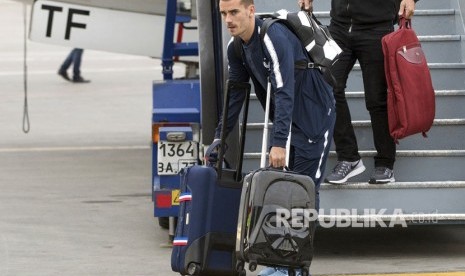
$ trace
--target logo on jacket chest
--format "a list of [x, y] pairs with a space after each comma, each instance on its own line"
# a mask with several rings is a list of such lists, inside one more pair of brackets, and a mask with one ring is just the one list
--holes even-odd
[[268, 60], [264, 59], [263, 62], [263, 66], [268, 70], [270, 70], [270, 62]]

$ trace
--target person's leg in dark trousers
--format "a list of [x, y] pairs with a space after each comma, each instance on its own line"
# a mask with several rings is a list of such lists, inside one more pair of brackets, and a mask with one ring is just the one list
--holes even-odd
[[67, 71], [69, 67], [70, 67], [74, 60], [74, 56], [75, 50], [73, 49], [68, 55], [60, 67], [58, 73], [61, 76], [65, 79], [69, 81], [71, 80], [68, 75]]
[[377, 153], [374, 159], [375, 167], [386, 167], [392, 170], [394, 165], [396, 148], [395, 143], [389, 132], [387, 108], [387, 87], [384, 68], [384, 56], [382, 50], [381, 38], [393, 30], [381, 30], [377, 31], [371, 30], [369, 31], [361, 31], [353, 33], [353, 46], [360, 63], [362, 71], [364, 84], [366, 107], [370, 114], [371, 119], [374, 143]]
[[334, 184], [342, 184], [347, 182], [347, 180], [365, 171], [365, 168], [358, 151], [358, 147], [350, 112], [345, 93], [348, 77], [356, 61], [356, 56], [352, 48], [351, 35], [348, 30], [336, 25], [330, 25], [329, 29], [332, 36], [341, 48], [343, 52], [339, 55], [338, 60], [329, 70], [333, 77], [328, 78], [326, 73], [327, 81], [332, 84], [334, 96], [336, 103], [336, 120], [334, 132], [334, 140], [338, 161], [336, 165], [328, 175], [324, 181]]
[[83, 49], [82, 49], [77, 48], [72, 51], [73, 53], [73, 79], [77, 79], [81, 77], [80, 68], [81, 64], [81, 60], [83, 52]]
[[[82, 54], [83, 54], [83, 49], [78, 48], [74, 48], [69, 54], [61, 66], [58, 72], [58, 74], [68, 81], [71, 81], [75, 83], [86, 83], [91, 81], [82, 78], [80, 70]], [[71, 80], [68, 75], [67, 70], [71, 65], [72, 63], [73, 65], [73, 77]]]
[[[318, 141], [309, 142], [295, 145], [291, 145], [290, 150], [289, 163], [289, 167], [291, 170], [301, 174], [308, 175], [314, 181], [315, 187], [315, 210], [318, 212], [320, 208], [319, 191], [320, 185], [323, 179], [327, 158], [328, 157], [334, 129], [334, 125], [336, 114], [332, 113], [333, 119], [331, 124], [325, 132], [324, 136]], [[292, 130], [291, 139], [299, 141], [309, 141], [309, 139], [301, 132], [293, 128]], [[312, 233], [313, 240], [315, 237], [315, 232], [318, 222], [313, 224]]]
[[74, 48], [68, 55], [64, 61], [60, 68], [60, 71], [65, 71], [70, 67], [73, 62], [74, 58], [74, 52], [75, 54]]
[[[308, 142], [304, 144], [291, 145], [290, 151], [289, 166], [291, 170], [301, 174], [310, 176], [314, 182], [315, 186], [315, 209], [319, 211], [319, 188], [324, 176], [327, 158], [329, 154], [330, 146], [333, 135], [334, 127], [335, 114], [333, 114], [333, 122], [325, 132], [324, 136], [317, 141]], [[309, 141], [303, 133], [293, 128], [291, 138], [298, 141]]]
[[334, 131], [334, 141], [336, 148], [337, 157], [339, 161], [346, 161], [353, 162], [361, 159], [358, 150], [357, 141], [351, 119], [351, 116], [345, 93], [348, 77], [356, 61], [356, 57], [351, 48], [351, 42], [347, 31], [335, 26], [330, 26], [330, 31], [332, 36], [341, 48], [343, 51], [339, 57], [338, 61], [331, 67], [331, 72], [337, 82], [333, 86], [334, 95], [336, 102], [336, 121]]

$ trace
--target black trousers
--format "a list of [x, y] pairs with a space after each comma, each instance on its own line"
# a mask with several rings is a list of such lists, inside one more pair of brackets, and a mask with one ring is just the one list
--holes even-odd
[[381, 38], [388, 33], [393, 32], [393, 27], [359, 30], [349, 32], [347, 28], [335, 25], [330, 25], [329, 29], [333, 37], [343, 51], [338, 61], [332, 66], [331, 71], [336, 81], [333, 86], [336, 103], [336, 120], [334, 134], [334, 140], [339, 161], [355, 161], [361, 158], [358, 151], [357, 141], [351, 121], [351, 117], [345, 94], [345, 90], [349, 74], [358, 59], [362, 70], [366, 107], [369, 112], [371, 119], [374, 143], [377, 153], [374, 158], [375, 166], [383, 166], [392, 169], [395, 161], [396, 146], [389, 132], [387, 109], [387, 87], [384, 70], [384, 61], [381, 42]]

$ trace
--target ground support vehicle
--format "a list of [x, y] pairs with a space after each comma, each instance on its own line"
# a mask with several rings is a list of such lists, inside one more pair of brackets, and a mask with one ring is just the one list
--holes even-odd
[[[179, 172], [183, 168], [200, 163], [201, 136], [200, 131], [201, 115], [200, 88], [198, 76], [191, 79], [173, 80], [173, 62], [181, 56], [198, 56], [198, 46], [197, 42], [186, 43], [182, 41], [183, 24], [191, 21], [191, 15], [178, 15], [177, 1], [167, 1], [165, 23], [164, 42], [162, 58], [163, 75], [164, 81], [154, 82], [152, 92], [153, 97], [152, 134], [152, 197], [154, 205], [154, 216], [158, 217], [160, 226], [170, 229], [170, 238], [174, 237], [174, 229], [175, 219], [178, 215], [179, 209], [180, 183]], [[193, 68], [195, 73], [196, 62], [187, 64], [187, 68]], [[174, 37], [176, 24], [178, 25], [176, 43]]]

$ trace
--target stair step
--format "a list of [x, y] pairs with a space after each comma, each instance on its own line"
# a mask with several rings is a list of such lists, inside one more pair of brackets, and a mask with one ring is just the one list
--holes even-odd
[[[438, 15], [442, 16], [451, 15], [455, 15], [455, 9], [454, 9], [448, 8], [450, 9], [416, 9], [415, 12], [413, 19], [416, 16], [427, 16]], [[314, 14], [318, 19], [326, 18], [330, 18], [330, 11], [315, 11]]]
[[437, 41], [441, 42], [446, 41], [461, 41], [461, 35], [421, 35], [417, 36], [420, 42]]
[[399, 181], [380, 185], [369, 184], [366, 182], [347, 182], [346, 184], [338, 185], [323, 183], [321, 185], [320, 190], [332, 190], [351, 189], [355, 189], [359, 190], [364, 189], [409, 189], [416, 188], [414, 189], [429, 188], [465, 188], [465, 181], [434, 181], [398, 182]]
[[424, 182], [398, 182], [378, 185], [363, 183], [352, 183], [345, 185], [340, 185], [322, 184], [320, 191], [320, 205], [326, 215], [331, 215], [329, 210], [349, 210], [356, 209], [358, 214], [365, 214], [367, 209], [373, 209], [377, 210], [386, 209], [383, 215], [389, 215], [394, 213], [394, 210], [400, 210], [405, 215], [410, 214], [425, 219], [430, 218], [438, 220], [457, 221], [463, 221], [465, 218], [465, 204], [463, 204], [463, 198], [465, 195], [465, 181], [426, 181]]
[[450, 15], [455, 15], [455, 9], [416, 9], [415, 12], [415, 16], [426, 16], [437, 15], [441, 16]]
[[[463, 108], [465, 105], [465, 90], [459, 89], [455, 90], [435, 90], [436, 100], [436, 110], [435, 119], [465, 118]], [[364, 93], [363, 91], [355, 91], [351, 92], [346, 92], [346, 95], [351, 113], [352, 121], [365, 120], [369, 120], [370, 118], [365, 106]], [[263, 122], [264, 114], [263, 110], [255, 94], [251, 94], [250, 110], [254, 112], [250, 112], [248, 120], [250, 123]], [[462, 81], [465, 81], [465, 77], [464, 75]]]
[[[427, 133], [427, 137], [425, 138], [420, 134], [416, 134], [399, 140], [397, 147], [398, 150], [459, 150], [465, 148], [465, 139], [456, 139], [459, 137], [465, 137], [465, 119], [438, 119], [434, 121], [432, 128]], [[355, 121], [353, 124], [355, 128], [355, 132], [360, 150], [374, 149], [372, 130], [370, 121]]]
[[[432, 126], [451, 125], [456, 126], [465, 125], [465, 119], [435, 119]], [[356, 127], [371, 127], [371, 121], [367, 120], [361, 120], [359, 121], [352, 121], [353, 126]], [[263, 130], [264, 124], [265, 123], [247, 123], [247, 129], [250, 130], [256, 129]], [[274, 124], [270, 123], [269, 123], [270, 128]]]
[[429, 66], [432, 77], [433, 87], [438, 90], [446, 90], [444, 89], [453, 90], [459, 90], [465, 88], [465, 63], [430, 63]]
[[[396, 156], [396, 161], [394, 166], [395, 176], [396, 180], [404, 182], [421, 181], [441, 181], [445, 180], [452, 181], [463, 181], [465, 178], [465, 150], [398, 150]], [[373, 158], [377, 153], [373, 150], [364, 150], [359, 152], [364, 162], [366, 168], [365, 172], [350, 179], [356, 182], [367, 182], [374, 168]], [[244, 162], [243, 167], [245, 172], [259, 168], [259, 162], [261, 154], [257, 152], [244, 153]], [[331, 151], [326, 165], [325, 175], [329, 173], [336, 164], [336, 155], [334, 151]]]
[[[397, 157], [465, 157], [465, 150], [399, 150], [395, 153]], [[376, 155], [376, 151], [372, 150], [367, 150], [363, 151], [358, 151], [362, 157], [373, 157]], [[333, 151], [330, 152], [330, 157], [335, 157], [336, 153]], [[460, 165], [465, 165], [464, 163]]]
[[[395, 176], [396, 180], [401, 182], [424, 181], [463, 181], [465, 178], [465, 151], [461, 150], [398, 150], [396, 154], [396, 161], [394, 166]], [[376, 151], [372, 150], [359, 151], [367, 171], [351, 179], [352, 180], [358, 182], [368, 181], [369, 178], [374, 169], [373, 157], [376, 155]], [[331, 151], [326, 166], [326, 173], [328, 174], [336, 164], [337, 159], [335, 151]]]
[[[416, 134], [399, 140], [398, 150], [459, 150], [465, 148], [465, 139], [457, 139], [457, 137], [465, 137], [465, 119], [436, 119], [431, 128], [427, 133], [427, 139], [420, 134]], [[352, 121], [354, 128], [360, 150], [374, 149], [372, 134], [371, 123], [368, 119], [363, 121]], [[245, 152], [256, 152], [260, 150], [261, 146], [261, 141], [263, 133], [263, 123], [251, 123], [247, 125], [247, 134]], [[331, 148], [334, 148], [333, 143]]]
[[[455, 96], [465, 96], [465, 90], [464, 90], [458, 89], [460, 90], [435, 90], [435, 93], [436, 97]], [[346, 93], [346, 97], [349, 98], [364, 98], [364, 92], [362, 91], [347, 91]], [[251, 99], [257, 99], [255, 94], [251, 94]]]
[[[398, 150], [396, 154], [398, 158], [399, 157], [465, 157], [465, 150]], [[257, 152], [251, 152], [247, 153], [244, 153], [244, 159], [260, 159], [261, 153]], [[359, 151], [360, 157], [373, 157], [376, 155], [376, 151], [372, 150], [366, 150], [364, 151]], [[329, 157], [335, 157], [336, 155], [335, 151], [330, 151]], [[465, 164], [460, 164], [465, 166]]]
[[[437, 96], [465, 96], [465, 90], [461, 89], [456, 89], [458, 90], [435, 90], [436, 97]], [[363, 98], [364, 96], [364, 92], [362, 91], [346, 91], [346, 96], [347, 98], [354, 97], [358, 97]], [[258, 99], [255, 93], [251, 93], [250, 99], [253, 100], [258, 100]]]
[[[455, 22], [455, 15], [456, 11], [453, 9], [436, 9], [434, 10], [416, 10], [413, 18], [412, 19], [412, 27], [418, 35], [449, 35], [458, 34]], [[324, 11], [320, 12], [314, 12], [315, 15], [323, 25], [329, 25], [330, 21], [330, 15], [329, 11]], [[395, 28], [398, 29], [397, 25]]]
[[[297, 3], [294, 1], [270, 0], [264, 1], [256, 1], [255, 5], [257, 12], [267, 12], [274, 11], [280, 9], [286, 9], [290, 11], [294, 11], [298, 10]], [[418, 15], [418, 12], [426, 10], [447, 10], [456, 6], [452, 5], [451, 1], [457, 1], [455, 0], [422, 0], [416, 3], [416, 10], [415, 15]], [[329, 11], [331, 8], [331, 1], [314, 1], [313, 6], [315, 14], [319, 16], [323, 13], [329, 17]]]
[[[436, 100], [436, 110], [435, 119], [442, 119], [455, 118], [459, 117], [465, 118], [463, 111], [463, 106], [465, 106], [465, 90], [435, 90]], [[349, 107], [351, 111], [352, 120], [366, 120], [370, 119], [369, 114], [365, 106], [364, 92], [346, 92], [346, 96], [348, 100]], [[465, 79], [465, 75], [463, 78]]]
[[454, 7], [456, 5], [452, 5], [452, 2], [456, 2], [456, 0], [443, 0], [439, 1], [435, 0], [423, 0], [416, 3], [416, 9], [422, 10], [429, 9], [446, 9]]
[[418, 36], [427, 61], [431, 63], [436, 63], [441, 62], [445, 63], [464, 62], [464, 55], [462, 52], [462, 41], [460, 35], [430, 35], [426, 36]]
[[[437, 90], [462, 90], [465, 86], [465, 63], [428, 63], [432, 77], [433, 87]], [[363, 91], [362, 73], [359, 64], [355, 64], [355, 65], [349, 76], [347, 84], [347, 91]]]
[[[425, 8], [418, 7], [412, 20], [413, 27], [417, 34], [429, 34], [431, 35], [436, 34], [440, 35], [449, 34], [456, 34], [455, 21], [455, 9], [449, 8], [443, 8], [447, 6], [443, 6], [439, 9], [425, 9]], [[256, 7], [257, 12], [262, 13], [273, 12], [280, 9], [286, 9], [290, 11], [297, 11], [297, 6], [295, 2], [291, 1], [287, 1], [288, 3], [275, 4], [271, 3], [263, 6], [257, 2]], [[322, 4], [314, 3], [315, 15], [323, 25], [329, 25], [330, 19], [330, 3]], [[331, 2], [329, 1], [320, 1], [323, 2]], [[276, 10], [272, 8], [277, 7]]]
[[[366, 228], [373, 227], [408, 227], [409, 225], [428, 224], [436, 224], [440, 223], [445, 224], [463, 224], [465, 221], [465, 214], [455, 213], [444, 214], [440, 213], [436, 213], [424, 214], [426, 213], [416, 211], [411, 213], [406, 213], [399, 208], [391, 214], [386, 214], [387, 207], [380, 210], [365, 208], [363, 210], [351, 209], [353, 210], [343, 209], [345, 211], [343, 212], [356, 210], [358, 212], [362, 215], [328, 215], [323, 213], [318, 215], [319, 226], [324, 228], [339, 227], [362, 227]], [[333, 208], [334, 212], [332, 213], [342, 213], [341, 209], [338, 210]], [[379, 210], [382, 214], [378, 214]], [[367, 214], [363, 214], [364, 211]]]

